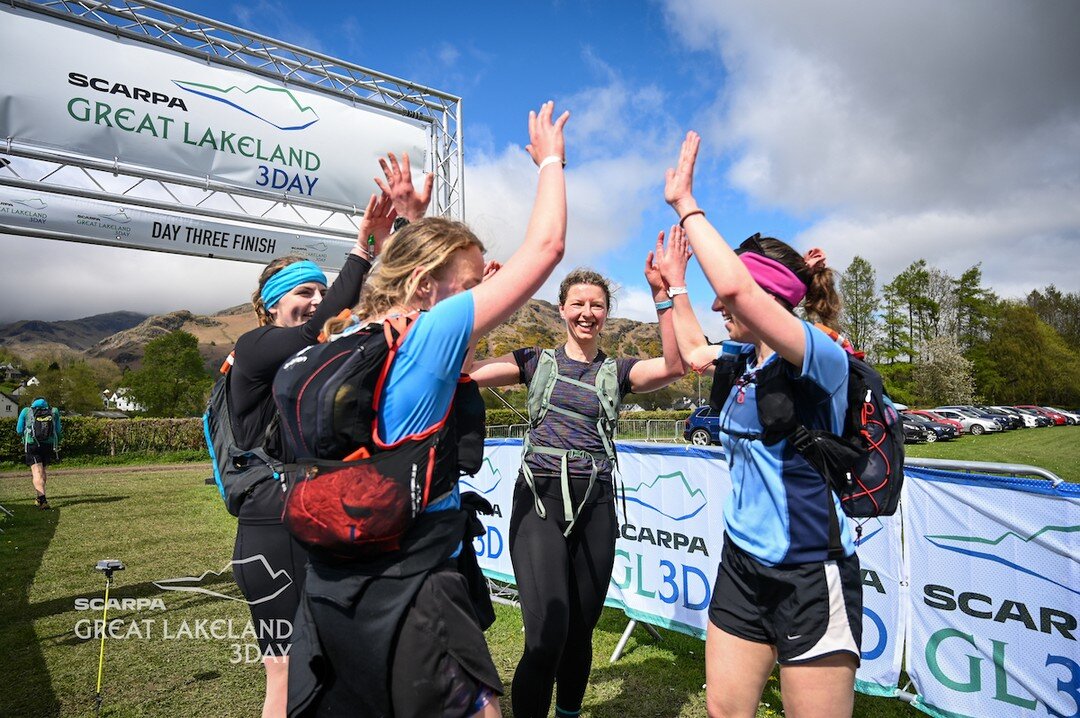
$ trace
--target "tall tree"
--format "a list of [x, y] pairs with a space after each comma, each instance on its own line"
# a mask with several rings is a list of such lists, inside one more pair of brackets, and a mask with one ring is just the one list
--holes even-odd
[[61, 406], [66, 410], [78, 413], [88, 413], [102, 408], [101, 388], [96, 381], [92, 370], [86, 361], [76, 361], [63, 370], [61, 381]]
[[1037, 290], [1032, 291], [1026, 298], [1026, 302], [1044, 322], [1056, 330], [1065, 342], [1076, 349], [1080, 349], [1080, 293], [1063, 294], [1052, 284], [1041, 291]]
[[127, 377], [133, 398], [147, 408], [147, 413], [156, 416], [189, 416], [198, 414], [203, 408], [212, 379], [204, 367], [198, 351], [198, 339], [185, 331], [176, 331], [153, 340], [146, 345], [142, 366], [139, 370], [131, 372]]
[[878, 334], [879, 324], [877, 314], [881, 301], [877, 293], [876, 273], [872, 265], [862, 257], [856, 255], [841, 276], [840, 289], [843, 299], [843, 310], [841, 318], [841, 327], [851, 340], [855, 347], [869, 351], [873, 347]]
[[907, 330], [908, 324], [905, 307], [894, 281], [883, 287], [883, 326], [880, 340], [876, 345], [875, 355], [889, 364], [893, 364], [902, 357], [910, 360], [913, 350], [909, 344]]
[[955, 282], [956, 321], [954, 334], [960, 344], [967, 352], [979, 343], [986, 341], [989, 335], [992, 314], [996, 299], [992, 292], [982, 287], [981, 264], [976, 264], [963, 273]]

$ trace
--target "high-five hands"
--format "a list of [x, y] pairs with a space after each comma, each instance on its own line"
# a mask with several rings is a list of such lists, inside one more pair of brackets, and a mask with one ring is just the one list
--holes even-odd
[[665, 176], [664, 200], [679, 214], [680, 218], [686, 217], [689, 212], [699, 210], [693, 194], [693, 177], [696, 159], [700, 143], [700, 136], [695, 131], [689, 131], [682, 145], [676, 168], [667, 170]]
[[380, 158], [379, 163], [385, 176], [385, 181], [376, 177], [375, 181], [384, 194], [390, 197], [398, 214], [411, 222], [415, 222], [424, 216], [430, 201], [434, 178], [433, 173], [426, 173], [423, 188], [418, 193], [413, 184], [409, 157], [407, 152], [403, 153], [400, 165], [393, 152], [387, 152], [387, 159]]
[[538, 167], [546, 158], [557, 157], [565, 166], [565, 146], [563, 134], [563, 128], [570, 116], [569, 111], [564, 111], [556, 120], [552, 121], [554, 109], [554, 101], [548, 101], [541, 106], [539, 112], [530, 111], [528, 123], [530, 140], [530, 144], [525, 147]]

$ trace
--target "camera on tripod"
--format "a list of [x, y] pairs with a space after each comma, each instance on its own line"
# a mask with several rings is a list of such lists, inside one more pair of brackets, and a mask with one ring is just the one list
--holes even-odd
[[98, 561], [95, 566], [95, 570], [100, 571], [111, 577], [112, 573], [115, 571], [125, 570], [124, 564], [120, 560], [114, 559], [104, 559]]

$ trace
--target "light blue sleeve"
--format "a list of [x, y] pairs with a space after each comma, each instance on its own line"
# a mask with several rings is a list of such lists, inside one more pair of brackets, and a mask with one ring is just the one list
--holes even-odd
[[807, 322], [803, 322], [806, 339], [802, 375], [828, 393], [832, 407], [833, 432], [842, 433], [844, 416], [847, 409], [848, 360], [845, 350], [830, 337]]
[[62, 438], [62, 428], [60, 414], [58, 409], [54, 408], [53, 411], [53, 417], [55, 424], [55, 439], [54, 443], [59, 443]]
[[26, 426], [26, 418], [28, 410], [29, 409], [25, 408], [20, 411], [17, 422], [16, 431], [20, 436], [24, 434]]
[[383, 394], [379, 415], [379, 438], [385, 443], [393, 443], [406, 436], [424, 431], [442, 419], [448, 410], [457, 385], [474, 322], [474, 305], [471, 290], [443, 300], [429, 311], [422, 313], [411, 328], [391, 368]]

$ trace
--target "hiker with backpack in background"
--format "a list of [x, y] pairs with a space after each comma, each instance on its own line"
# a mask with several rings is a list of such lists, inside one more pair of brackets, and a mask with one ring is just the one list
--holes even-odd
[[[271, 392], [274, 376], [288, 358], [303, 348], [317, 343], [325, 321], [356, 304], [363, 282], [398, 216], [412, 222], [423, 217], [429, 203], [433, 177], [428, 175], [419, 193], [413, 186], [407, 154], [400, 165], [392, 153], [380, 161], [386, 180], [375, 180], [384, 191], [381, 197], [372, 194], [361, 220], [357, 240], [334, 283], [328, 287], [327, 278], [315, 263], [297, 256], [278, 257], [263, 269], [252, 301], [260, 326], [241, 336], [223, 370], [222, 389], [228, 426], [213, 423], [210, 411], [205, 420], [208, 444], [225, 471], [217, 478], [229, 511], [239, 518], [233, 557], [233, 573], [250, 609], [266, 671], [266, 692], [262, 715], [266, 718], [284, 716], [287, 702], [289, 634], [303, 586], [307, 556], [303, 546], [293, 539], [282, 524], [284, 466], [293, 459], [282, 437]], [[283, 591], [277, 581], [281, 571], [287, 572], [292, 584]], [[285, 635], [267, 635], [262, 626], [278, 626]], [[235, 446], [215, 446], [224, 435], [232, 440]]]
[[[709, 716], [754, 716], [765, 684], [777, 661], [786, 716], [850, 717], [853, 707], [855, 673], [860, 661], [862, 585], [854, 538], [830, 479], [805, 451], [821, 436], [843, 435], [848, 407], [849, 360], [846, 351], [828, 335], [793, 313], [800, 304], [809, 318], [834, 328], [841, 306], [824, 252], [815, 248], [802, 255], [780, 240], [753, 235], [733, 252], [707, 218], [693, 196], [693, 172], [701, 138], [691, 131], [682, 145], [677, 167], [667, 171], [664, 196], [680, 218], [660, 256], [661, 272], [675, 294], [674, 321], [682, 359], [695, 369], [715, 372], [711, 403], [720, 410], [720, 432], [733, 487], [724, 509], [725, 531], [721, 561], [709, 609], [706, 645], [706, 694]], [[685, 293], [686, 245], [687, 239], [716, 295], [712, 310], [722, 312], [731, 341], [716, 346], [707, 342]], [[779, 427], [769, 420], [770, 413], [785, 413], [787, 426]]]
[[23, 438], [26, 464], [31, 468], [33, 486], [36, 494], [36, 504], [39, 509], [47, 510], [51, 509], [46, 496], [46, 467], [58, 457], [58, 448], [62, 434], [60, 415], [58, 410], [49, 406], [48, 402], [43, 397], [39, 397], [21, 411], [17, 420], [16, 430]]
[[566, 342], [556, 349], [529, 347], [473, 364], [470, 373], [480, 386], [505, 386], [523, 383], [528, 387], [529, 429], [524, 439], [522, 464], [514, 492], [509, 544], [525, 629], [525, 648], [513, 677], [511, 698], [515, 718], [547, 717], [555, 687], [555, 716], [576, 716], [580, 711], [591, 668], [593, 631], [601, 614], [614, 563], [617, 526], [613, 473], [617, 466], [614, 438], [619, 406], [627, 392], [646, 393], [666, 386], [686, 374], [675, 339], [671, 316], [672, 303], [652, 251], [646, 259], [645, 273], [655, 300], [664, 356], [648, 359], [606, 357], [599, 341], [612, 303], [609, 282], [597, 272], [576, 268], [562, 281], [559, 292], [559, 313], [565, 322]]

